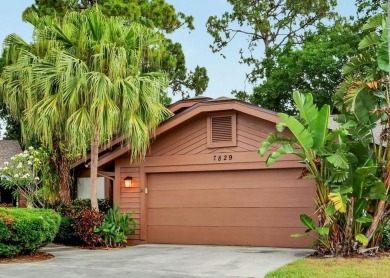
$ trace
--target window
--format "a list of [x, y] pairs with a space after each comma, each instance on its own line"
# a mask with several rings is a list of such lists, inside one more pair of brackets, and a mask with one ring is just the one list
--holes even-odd
[[224, 113], [213, 114], [209, 115], [207, 125], [207, 147], [211, 148], [214, 147], [223, 147], [236, 146], [236, 112], [228, 112]]

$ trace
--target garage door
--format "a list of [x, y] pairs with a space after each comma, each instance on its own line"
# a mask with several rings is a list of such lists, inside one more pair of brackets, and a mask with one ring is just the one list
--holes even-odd
[[308, 181], [298, 180], [300, 169], [268, 170], [176, 173], [148, 174], [148, 243], [200, 244], [263, 246], [288, 247], [308, 247], [311, 239], [307, 237], [298, 239], [291, 238], [291, 234], [305, 231], [299, 221], [299, 213], [313, 214], [313, 185]]

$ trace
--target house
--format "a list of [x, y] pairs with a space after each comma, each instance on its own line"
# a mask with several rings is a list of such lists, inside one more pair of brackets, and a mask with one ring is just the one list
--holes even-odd
[[[260, 157], [257, 153], [260, 144], [275, 128], [275, 123], [281, 121], [274, 112], [233, 99], [221, 98], [215, 100], [203, 97], [178, 101], [169, 107], [175, 115], [160, 125], [151, 141], [149, 150], [144, 161], [132, 164], [129, 159], [128, 148], [121, 145], [120, 138], [102, 147], [99, 159], [99, 174], [104, 185], [102, 191], [109, 192], [111, 187], [114, 202], [120, 206], [122, 212], [135, 211], [135, 218], [139, 224], [135, 235], [129, 237], [135, 243], [207, 244], [226, 245], [292, 247], [308, 247], [311, 241], [309, 237], [292, 238], [291, 234], [303, 232], [305, 229], [299, 219], [300, 213], [313, 214], [314, 185], [311, 181], [299, 179], [303, 166], [295, 156], [284, 156], [270, 168], [265, 166], [265, 157]], [[79, 173], [80, 179], [89, 177], [88, 160], [78, 162], [74, 165]]]
[[[3, 167], [4, 163], [10, 160], [12, 156], [14, 156], [22, 152], [22, 150], [18, 141], [16, 140], [0, 140], [0, 167]], [[0, 188], [0, 204], [3, 203], [10, 204], [15, 203], [12, 197], [12, 192], [11, 190], [7, 190], [1, 187]]]

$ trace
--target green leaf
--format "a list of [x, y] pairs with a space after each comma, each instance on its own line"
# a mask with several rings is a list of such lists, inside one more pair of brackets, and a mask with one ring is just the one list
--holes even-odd
[[376, 200], [386, 200], [387, 196], [386, 194], [386, 190], [385, 186], [383, 182], [379, 180], [378, 180], [371, 186], [369, 195], [371, 199]]
[[336, 210], [342, 213], [345, 213], [347, 208], [346, 201], [346, 197], [343, 197], [340, 192], [331, 192], [328, 196], [330, 200], [331, 200], [334, 205]]
[[313, 98], [312, 94], [308, 93], [307, 94], [303, 94], [297, 91], [295, 91], [294, 93], [293, 91], [293, 96], [294, 102], [296, 107], [299, 112], [299, 117], [304, 120], [307, 124], [309, 126], [311, 126], [314, 121], [317, 117], [318, 111], [317, 107], [313, 104]]
[[331, 216], [336, 212], [336, 210], [333, 204], [331, 204], [327, 206], [325, 210], [326, 215]]
[[342, 153], [342, 152], [338, 151], [337, 152], [327, 157], [326, 156], [327, 161], [333, 165], [334, 167], [344, 169], [349, 169], [349, 163], [346, 156]]
[[312, 148], [313, 144], [313, 139], [309, 131], [294, 117], [283, 113], [279, 113], [278, 116], [284, 121], [286, 125], [293, 134], [305, 152], [309, 151]]
[[314, 141], [313, 146], [314, 149], [319, 150], [323, 148], [325, 141], [326, 136], [328, 132], [328, 124], [330, 113], [330, 106], [328, 105], [324, 105], [318, 113], [311, 128], [313, 140]]
[[357, 219], [356, 218], [356, 222], [361, 223], [369, 223], [373, 221], [373, 217], [369, 214], [366, 215], [361, 217]]
[[371, 46], [376, 45], [379, 43], [380, 38], [376, 32], [372, 32], [370, 33], [364, 37], [362, 41], [360, 42], [358, 47], [359, 49], [363, 49]]
[[277, 131], [279, 132], [283, 132], [286, 126], [285, 123], [277, 123], [276, 126]]
[[316, 230], [316, 226], [314, 220], [312, 218], [305, 214], [301, 214], [300, 217], [301, 222], [308, 228], [311, 230]]
[[321, 236], [327, 235], [325, 236], [329, 235], [330, 227], [328, 226], [325, 226], [321, 227], [317, 227], [316, 230]]
[[368, 202], [365, 198], [362, 198], [357, 201], [356, 201], [354, 205], [353, 216], [355, 219], [362, 214], [363, 210], [366, 209]]
[[368, 244], [368, 239], [364, 236], [366, 235], [360, 234], [358, 234], [355, 236], [355, 240], [361, 243], [365, 246]]
[[268, 157], [266, 161], [266, 165], [269, 166], [271, 165], [279, 159], [282, 155], [289, 154], [294, 154], [298, 155], [298, 153], [288, 144], [283, 144], [274, 152], [271, 153]]

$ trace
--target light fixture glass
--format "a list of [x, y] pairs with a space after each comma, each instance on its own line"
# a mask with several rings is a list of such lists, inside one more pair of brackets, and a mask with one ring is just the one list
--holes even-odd
[[125, 178], [124, 179], [125, 187], [129, 188], [130, 187], [132, 186], [132, 177], [128, 176]]

